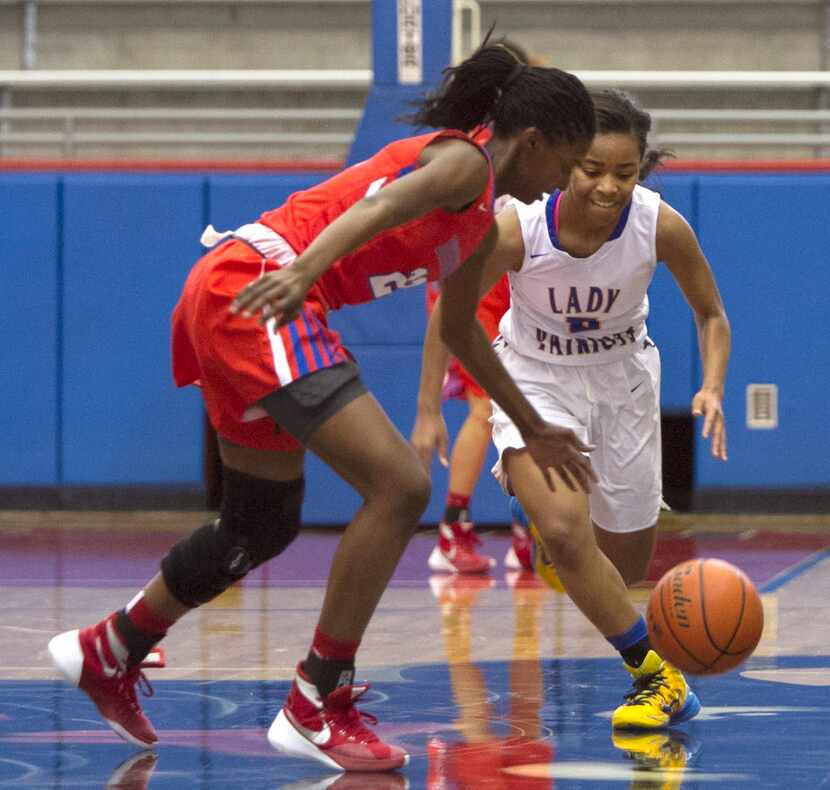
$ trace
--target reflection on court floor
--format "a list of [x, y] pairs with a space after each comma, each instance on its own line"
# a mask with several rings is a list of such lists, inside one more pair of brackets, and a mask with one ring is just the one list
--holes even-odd
[[[828, 540], [821, 535], [703, 536], [680, 548], [675, 535], [663, 542], [656, 566], [685, 559], [689, 551], [726, 558], [746, 568], [763, 594], [768, 626], [756, 656], [734, 673], [692, 681], [705, 709], [695, 721], [664, 733], [611, 733], [609, 718], [628, 686], [627, 676], [609, 648], [586, 625], [567, 598], [542, 587], [531, 575], [499, 572], [484, 578], [429, 577], [424, 562], [434, 537], [419, 534], [410, 549], [359, 654], [359, 675], [372, 683], [364, 709], [380, 718], [379, 734], [408, 748], [413, 762], [398, 775], [337, 775], [313, 764], [283, 757], [270, 749], [264, 734], [288, 690], [290, 673], [306, 642], [321, 596], [320, 584], [336, 535], [311, 535], [296, 553], [307, 560], [281, 580], [278, 567], [227, 594], [197, 614], [166, 641], [169, 669], [150, 672], [156, 695], [142, 701], [162, 740], [155, 752], [139, 752], [113, 735], [84, 696], [55, 679], [44, 648], [49, 635], [60, 628], [81, 624], [120, 604], [163, 541], [157, 536], [122, 553], [108, 573], [102, 555], [85, 579], [80, 558], [47, 563], [49, 531], [0, 531], [2, 665], [0, 678], [0, 788], [220, 789], [389, 790], [408, 787], [435, 790], [541, 790], [572, 788], [830, 788], [830, 619], [830, 562], [826, 562]], [[488, 549], [503, 557], [505, 537], [488, 535]], [[79, 535], [62, 535], [63, 545], [85, 543]], [[631, 593], [642, 603], [647, 592]]]

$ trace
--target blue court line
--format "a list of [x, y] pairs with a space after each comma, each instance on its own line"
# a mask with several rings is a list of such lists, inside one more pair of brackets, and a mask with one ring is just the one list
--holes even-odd
[[815, 552], [786, 570], [773, 577], [770, 581], [760, 588], [760, 593], [768, 593], [776, 591], [791, 581], [804, 573], [830, 556], [830, 548], [826, 548]]

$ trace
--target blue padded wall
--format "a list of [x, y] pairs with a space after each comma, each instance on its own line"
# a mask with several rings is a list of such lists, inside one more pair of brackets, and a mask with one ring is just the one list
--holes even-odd
[[[830, 226], [827, 215], [830, 204], [830, 176], [765, 176], [712, 176], [700, 179], [699, 226], [701, 241], [713, 263], [732, 326], [733, 344], [725, 401], [729, 433], [729, 462], [724, 464], [712, 459], [698, 436], [696, 450], [696, 485], [700, 487], [803, 487], [830, 484], [829, 401], [827, 386], [830, 379], [830, 314], [827, 307], [830, 288]], [[779, 428], [772, 430], [749, 429], [746, 424], [745, 391], [749, 383], [775, 383], [779, 389]]]
[[[0, 485], [66, 485], [199, 484], [201, 477], [203, 408], [197, 390], [176, 391], [170, 373], [168, 320], [189, 268], [201, 253], [197, 238], [208, 220], [222, 230], [253, 220], [294, 191], [319, 181], [326, 173], [257, 175], [26, 175], [0, 177], [0, 263], [10, 295], [0, 322], [7, 384], [3, 396], [4, 441], [0, 449]], [[826, 295], [830, 290], [830, 229], [824, 215], [830, 202], [830, 176], [692, 175], [664, 174], [653, 184], [695, 227], [718, 280], [733, 327], [734, 345], [726, 396], [731, 461], [724, 465], [709, 459], [708, 446], [696, 439], [696, 487], [801, 487], [830, 485], [830, 456], [826, 440], [829, 403], [824, 386], [830, 375]], [[424, 325], [424, 290], [415, 287], [362, 307], [344, 309], [331, 318], [362, 365], [364, 378], [405, 437], [412, 428]], [[691, 313], [671, 276], [660, 266], [651, 291], [650, 332], [661, 348], [664, 373], [663, 408], [687, 411], [700, 374]], [[319, 523], [343, 523], [358, 505], [357, 497], [316, 461], [310, 461], [306, 519]], [[748, 383], [776, 383], [780, 391], [780, 427], [772, 431], [749, 430], [745, 422], [745, 390]], [[482, 522], [504, 522], [505, 501], [487, 470], [494, 460], [492, 448], [475, 499], [475, 516]], [[446, 488], [446, 471], [435, 463], [434, 495], [425, 520], [439, 519]], [[456, 434], [467, 408], [455, 401], [444, 408], [452, 437]]]
[[203, 217], [204, 180], [194, 176], [152, 176], [104, 175], [64, 177], [64, 294], [63, 339], [64, 371], [62, 409], [64, 483], [75, 484], [188, 483], [201, 480], [201, 423], [196, 392], [179, 393], [171, 378], [169, 343], [170, 316], [188, 270], [199, 253], [198, 236]]
[[[698, 355], [693, 316], [682, 293], [665, 265], [659, 264], [649, 290], [650, 312], [648, 323], [649, 335], [658, 346], [661, 355], [662, 371], [661, 404], [665, 411], [689, 412], [691, 399], [699, 378], [697, 362]], [[663, 174], [648, 185], [660, 193], [663, 200], [685, 217], [694, 228], [695, 222], [695, 194], [697, 177]]]
[[59, 379], [58, 333], [60, 328], [58, 225], [59, 186], [57, 177], [28, 175], [0, 176], [0, 265], [5, 295], [3, 308], [0, 312], [0, 336], [2, 340], [2, 370], [4, 375], [2, 409], [2, 449], [0, 453], [0, 485], [53, 485], [59, 482], [58, 438], [59, 432], [57, 405]]

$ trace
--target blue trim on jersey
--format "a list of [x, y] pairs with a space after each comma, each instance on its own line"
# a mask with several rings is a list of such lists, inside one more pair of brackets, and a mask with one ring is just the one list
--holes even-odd
[[315, 341], [315, 332], [313, 332], [307, 316], [303, 309], [300, 314], [304, 324], [314, 359], [318, 369], [325, 367], [323, 363], [322, 357]]
[[561, 190], [556, 190], [549, 195], [545, 209], [545, 213], [546, 217], [548, 234], [551, 242], [556, 249], [564, 251], [559, 240], [556, 230], [554, 217], [556, 204], [561, 195]]
[[295, 320], [287, 324], [295, 350], [293, 356], [296, 361], [298, 372], [298, 377], [305, 376], [310, 372], [304, 355]]
[[417, 166], [416, 164], [410, 164], [400, 169], [397, 173], [396, 178], [400, 178], [415, 170]]
[[[555, 248], [561, 251], [565, 251], [560, 242], [555, 225], [555, 213], [556, 205], [561, 196], [561, 191], [557, 190], [550, 194], [545, 210], [548, 234], [551, 242]], [[606, 241], [612, 241], [620, 237], [624, 231], [628, 220], [632, 204], [631, 200], [624, 208], [613, 231]]]
[[636, 644], [647, 637], [648, 633], [645, 619], [641, 615], [633, 626], [624, 633], [618, 636], [612, 637], [607, 637], [607, 641], [619, 652]]
[[632, 201], [630, 200], [623, 210], [613, 231], [607, 241], [615, 240], [621, 236], [626, 226], [632, 205]]

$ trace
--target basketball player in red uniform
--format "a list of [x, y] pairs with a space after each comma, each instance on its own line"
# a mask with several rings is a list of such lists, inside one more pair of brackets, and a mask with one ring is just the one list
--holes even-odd
[[[422, 282], [441, 280], [446, 309], [441, 333], [446, 344], [520, 428], [531, 455], [547, 475], [552, 468], [587, 491], [594, 474], [574, 433], [545, 423], [506, 375], [475, 319], [482, 262], [496, 241], [493, 198], [507, 191], [529, 202], [546, 190], [565, 186], [573, 165], [586, 149], [594, 133], [593, 103], [578, 79], [557, 69], [528, 68], [503, 48], [486, 44], [448, 72], [438, 90], [422, 101], [411, 122], [444, 130], [397, 141], [318, 186], [291, 196], [283, 206], [228, 234], [206, 234], [217, 245], [192, 268], [172, 318], [173, 370], [177, 385], [198, 384], [219, 439], [224, 487], [219, 517], [176, 544], [161, 561], [161, 570], [127, 606], [94, 625], [55, 636], [48, 647], [54, 662], [67, 679], [87, 693], [116, 733], [140, 747], [152, 747], [158, 737], [139, 706], [135, 690], [147, 655], [180, 617], [214, 598], [255, 567], [282, 552], [299, 533], [305, 448], [311, 449], [359, 492], [364, 502], [343, 535], [333, 560], [322, 610], [307, 657], [299, 663], [288, 698], [268, 731], [269, 742], [283, 752], [316, 760], [336, 770], [374, 771], [397, 769], [409, 761], [403, 749], [379, 740], [354, 705], [368, 687], [354, 684], [354, 657], [369, 620], [428, 501], [431, 483], [419, 457], [362, 384], [357, 367], [327, 323], [327, 313], [346, 304], [360, 304]], [[493, 135], [485, 147], [466, 131], [492, 125]]]

